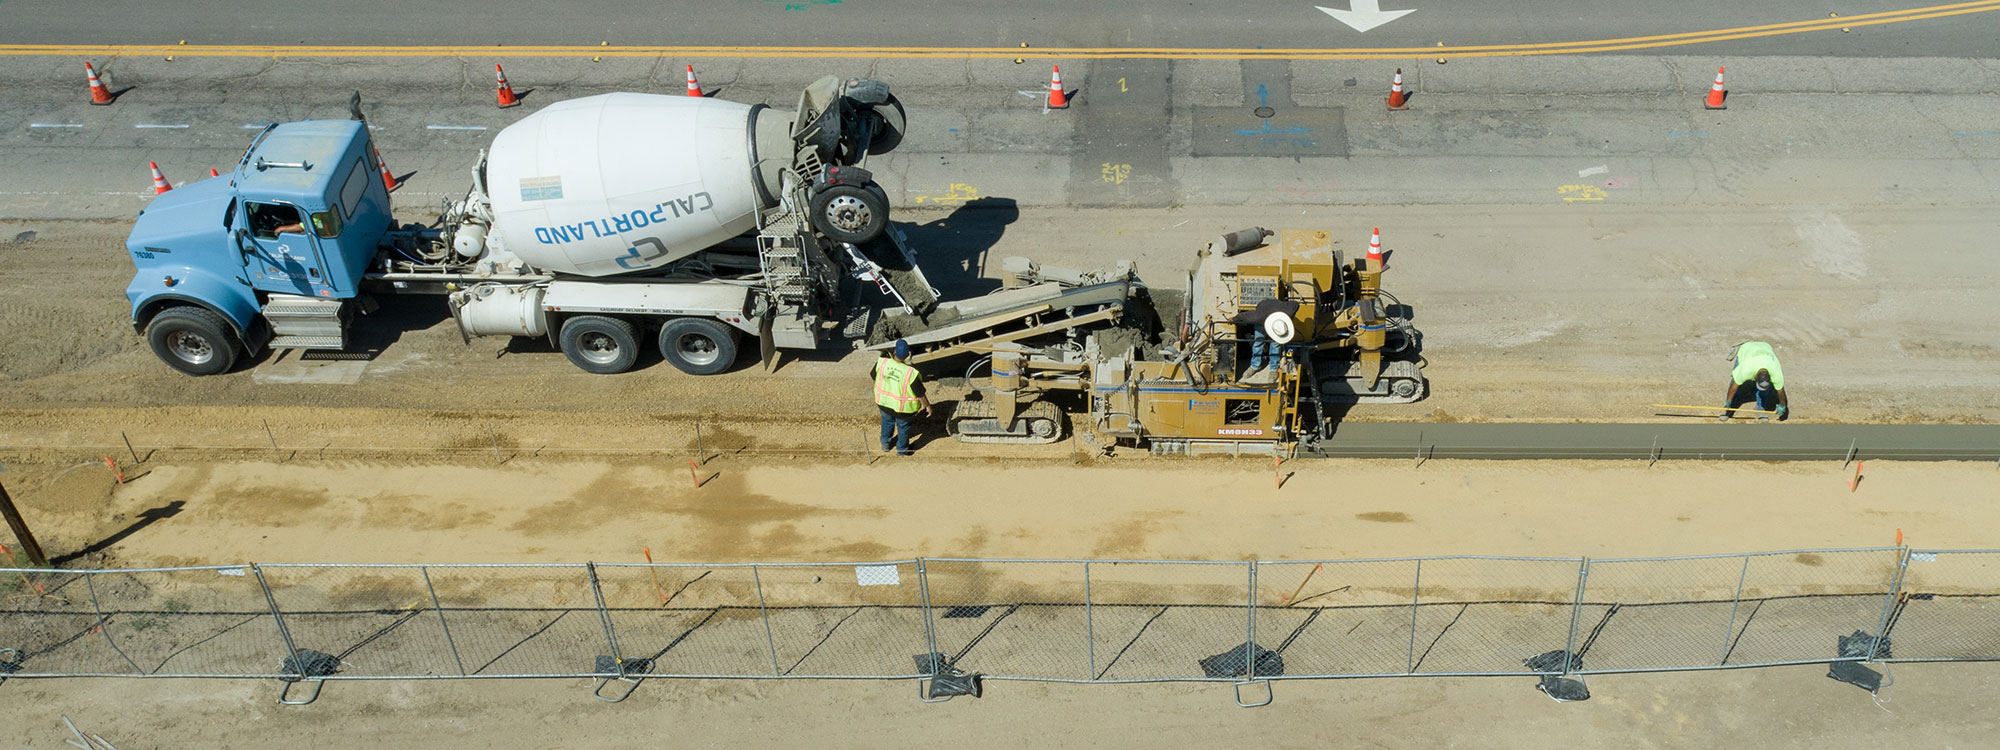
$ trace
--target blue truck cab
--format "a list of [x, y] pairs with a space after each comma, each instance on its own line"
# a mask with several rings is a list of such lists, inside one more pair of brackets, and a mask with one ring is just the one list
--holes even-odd
[[316, 120], [269, 125], [258, 134], [231, 172], [160, 193], [140, 214], [126, 243], [137, 272], [126, 289], [135, 330], [144, 334], [157, 356], [180, 371], [198, 376], [227, 372], [241, 356], [258, 354], [265, 346], [308, 349], [339, 349], [345, 346], [346, 325], [360, 297], [363, 279], [392, 223], [389, 195], [365, 123], [351, 120]]

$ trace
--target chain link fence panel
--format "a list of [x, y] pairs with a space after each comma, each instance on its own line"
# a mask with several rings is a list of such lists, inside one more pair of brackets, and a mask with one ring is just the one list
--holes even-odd
[[924, 559], [929, 606], [937, 651], [946, 663], [968, 672], [1007, 678], [1088, 681], [1096, 675], [1090, 608], [1087, 604], [1091, 563], [1072, 561]]
[[411, 565], [374, 566], [266, 565], [260, 566], [293, 643], [303, 656], [309, 651], [331, 655], [337, 667], [336, 677], [439, 677], [468, 675], [439, 602], [432, 597], [426, 567]]
[[1886, 548], [1857, 550], [1810, 550], [1749, 554], [1743, 585], [1744, 610], [1739, 632], [1722, 663], [1726, 666], [1772, 665], [1860, 659], [1840, 652], [1839, 638], [1857, 633], [1876, 635], [1892, 603], [1901, 549]]
[[930, 670], [919, 670], [919, 656], [930, 652], [917, 563], [913, 561], [848, 564], [789, 564], [757, 566], [778, 676], [795, 677], [915, 677]]
[[1105, 561], [1091, 563], [1089, 597], [1092, 646], [1096, 659], [1096, 680], [1119, 681], [1234, 679], [1248, 669], [1243, 656], [1236, 657], [1240, 670], [1218, 672], [1204, 667], [1203, 660], [1237, 651], [1250, 641], [1248, 588], [1251, 564], [1148, 561]]
[[0, 630], [0, 676], [138, 674], [138, 668], [118, 651], [102, 631], [103, 620], [91, 591], [90, 573], [48, 570], [8, 570], [0, 580], [0, 620], [8, 624]]
[[159, 676], [205, 676], [274, 677], [281, 673], [288, 652], [260, 584], [247, 565], [175, 569], [108, 571], [89, 574], [89, 582], [104, 618], [103, 628], [111, 643], [129, 660], [136, 674]]
[[452, 644], [467, 677], [521, 676], [570, 676], [608, 673], [599, 669], [599, 658], [613, 655], [603, 613], [597, 605], [588, 565], [455, 565], [426, 567], [443, 621], [449, 627]]
[[0, 677], [111, 675], [342, 679], [593, 676], [914, 678], [951, 667], [1003, 679], [1121, 682], [1423, 675], [1507, 675], [1657, 671], [1860, 660], [1947, 661], [2000, 660], [2000, 551], [1858, 549], [1614, 560], [1466, 557], [1333, 561], [1227, 562], [940, 559], [841, 564], [281, 565], [92, 571], [0, 569]]
[[1257, 625], [1261, 640], [1276, 642], [1271, 647], [1283, 660], [1283, 677], [1394, 675], [1408, 674], [1414, 665], [1415, 588], [1418, 563], [1412, 560], [1259, 563], [1258, 570]]
[[1412, 673], [1475, 675], [1517, 674], [1529, 671], [1523, 662], [1542, 653], [1572, 650], [1572, 628], [1595, 614], [1589, 609], [1580, 614], [1575, 606], [1582, 560], [1468, 557], [1420, 559], [1416, 579], [1416, 646]]
[[751, 565], [727, 566], [658, 564], [599, 564], [596, 572], [626, 671], [671, 676], [774, 676], [769, 636], [759, 594], [757, 572]]
[[1578, 651], [1582, 672], [1628, 672], [1720, 666], [1746, 619], [1739, 593], [1750, 561], [1747, 555], [1659, 559], [1589, 560], [1581, 601], [1591, 616], [1579, 619]]
[[1908, 553], [1899, 596], [1887, 629], [1888, 645], [1877, 654], [1880, 659], [1898, 661], [1982, 661], [2000, 659], [2000, 550], [1953, 551], [1943, 550], [1912, 550]]

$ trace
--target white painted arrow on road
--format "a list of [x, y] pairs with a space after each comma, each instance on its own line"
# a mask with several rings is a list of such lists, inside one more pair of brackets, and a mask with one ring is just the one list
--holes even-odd
[[1379, 0], [1350, 0], [1350, 10], [1342, 10], [1320, 6], [1315, 7], [1359, 32], [1365, 32], [1415, 11], [1416, 9], [1382, 11], [1379, 6]]

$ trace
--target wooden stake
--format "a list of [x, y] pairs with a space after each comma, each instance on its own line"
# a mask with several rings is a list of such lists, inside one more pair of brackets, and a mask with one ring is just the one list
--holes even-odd
[[698, 420], [695, 424], [695, 435], [697, 443], [697, 457], [701, 462], [705, 463], [706, 455], [700, 424]]
[[697, 465], [695, 461], [689, 459], [688, 463], [690, 470], [690, 478], [694, 488], [699, 489], [703, 484], [699, 479], [697, 473]]
[[1850, 494], [1857, 490], [1859, 481], [1862, 477], [1862, 473], [1866, 462], [1856, 462], [1854, 474], [1849, 480]]
[[489, 433], [492, 443], [493, 452], [496, 459], [496, 464], [502, 463], [500, 451], [497, 441], [497, 432], [489, 427]]
[[48, 567], [48, 562], [39, 544], [32, 534], [4, 486], [0, 484], [0, 515], [4, 515], [5, 519], [30, 562], [37, 567]]
[[125, 432], [121, 431], [121, 438], [126, 446], [134, 464], [136, 465], [140, 463], [140, 460], [136, 453]]
[[661, 598], [663, 606], [668, 603], [669, 599], [659, 578], [656, 569], [651, 567], [654, 563], [648, 546], [641, 549], [649, 566], [648, 569], [657, 592]]
[[1281, 601], [1289, 602], [1299, 594], [1315, 574], [1321, 570], [1323, 563], [1316, 563], [1314, 567], [1291, 594], [1284, 597]]
[[274, 459], [281, 463], [283, 459], [281, 452], [275, 440], [274, 434], [268, 424], [268, 420], [266, 418], [263, 422], [263, 426], [274, 452]]

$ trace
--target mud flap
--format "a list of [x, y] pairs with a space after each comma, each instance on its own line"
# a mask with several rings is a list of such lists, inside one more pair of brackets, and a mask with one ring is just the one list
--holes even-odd
[[774, 320], [773, 313], [768, 310], [760, 317], [758, 328], [760, 361], [765, 372], [771, 372], [777, 352], [773, 332]]

